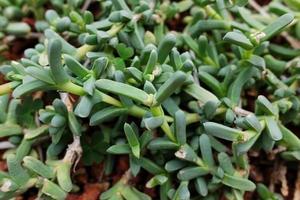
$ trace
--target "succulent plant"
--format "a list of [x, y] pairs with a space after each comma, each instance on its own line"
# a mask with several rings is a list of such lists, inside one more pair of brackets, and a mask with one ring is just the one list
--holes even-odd
[[[274, 1], [257, 12], [247, 5], [249, 1], [201, 0], [161, 1], [144, 0], [76, 1], [53, 0], [49, 1], [9, 1], [1, 0], [0, 5], [4, 24], [0, 26], [3, 37], [8, 35], [23, 36], [31, 31], [26, 23], [13, 20], [21, 20], [26, 10], [35, 13], [35, 30], [41, 33], [38, 44], [25, 50], [23, 59], [3, 63], [0, 70], [7, 81], [0, 86], [0, 136], [3, 140], [8, 171], [0, 173], [0, 199], [10, 199], [36, 187], [40, 199], [66, 199], [68, 194], [76, 191], [77, 185], [72, 176], [79, 162], [86, 166], [103, 162], [105, 175], [113, 174], [116, 168], [116, 162], [123, 154], [129, 159], [129, 168], [122, 177], [101, 195], [99, 199], [152, 199], [143, 190], [130, 182], [131, 178], [150, 174], [152, 178], [148, 179], [145, 188], [156, 188], [158, 195], [154, 198], [163, 200], [214, 199], [243, 199], [246, 192], [256, 190], [260, 200], [283, 198], [250, 176], [252, 161], [249, 157], [250, 152], [271, 153], [275, 151], [278, 158], [294, 165], [300, 160], [300, 140], [290, 127], [298, 127], [300, 106], [298, 86], [300, 55], [299, 45], [300, 33], [300, 9], [298, 1], [288, 0]], [[91, 2], [98, 7], [100, 13], [87, 10]], [[45, 16], [39, 15], [46, 9]], [[35, 3], [39, 9], [34, 9]], [[46, 5], [51, 5], [47, 11]]]

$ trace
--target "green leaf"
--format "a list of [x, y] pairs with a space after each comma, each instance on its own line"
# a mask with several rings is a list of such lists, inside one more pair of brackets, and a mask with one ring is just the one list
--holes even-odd
[[157, 128], [161, 126], [162, 125], [164, 121], [164, 117], [158, 116], [159, 117], [154, 117], [144, 118], [142, 122], [142, 127], [144, 127], [148, 129], [148, 130], [152, 130]]
[[25, 156], [29, 154], [32, 150], [32, 145], [34, 141], [35, 140], [27, 140], [23, 138], [23, 139], [17, 148], [16, 153], [16, 160], [19, 162], [21, 162]]
[[20, 85], [16, 88], [14, 90], [12, 94], [14, 98], [18, 98], [22, 96], [23, 95], [34, 92], [35, 91], [42, 90], [46, 90], [52, 88], [49, 85], [49, 84], [39, 80], [31, 80], [33, 81], [26, 82]]
[[288, 25], [293, 21], [294, 17], [295, 16], [291, 13], [288, 13], [281, 16], [272, 23], [270, 24], [262, 30], [262, 33], [264, 33], [263, 37], [259, 40], [261, 41], [263, 41], [267, 40], [281, 31]]
[[251, 12], [245, 8], [243, 7], [239, 7], [238, 9], [239, 13], [244, 21], [251, 26], [255, 28], [260, 30], [264, 28], [264, 25], [260, 22], [258, 21], [253, 17]]
[[118, 11], [112, 11], [109, 16], [109, 21], [116, 23], [120, 22], [124, 23], [129, 22], [132, 18], [132, 14], [129, 12], [125, 10], [122, 10]]
[[127, 72], [135, 79], [139, 82], [142, 82], [143, 78], [143, 73], [138, 69], [134, 67], [128, 67], [127, 69], [126, 67], [126, 72]]
[[[109, 189], [101, 194], [100, 199], [104, 199], [104, 200], [112, 198], [117, 195], [120, 196], [122, 195], [120, 193], [119, 195], [119, 190], [121, 186], [123, 186], [121, 179], [120, 181], [119, 181], [115, 184]], [[122, 197], [121, 200], [123, 199]]]
[[150, 173], [155, 175], [159, 174], [163, 174], [165, 172], [163, 168], [162, 168], [157, 164], [151, 160], [147, 158], [143, 157], [141, 157], [140, 160], [140, 164], [142, 168], [143, 168]]
[[71, 170], [72, 166], [71, 162], [67, 162], [63, 161], [57, 165], [56, 170], [57, 176], [57, 180], [59, 185], [64, 191], [69, 192], [72, 190], [73, 184], [72, 186], [71, 174]]
[[193, 83], [184, 88], [184, 91], [188, 94], [195, 98], [196, 99], [202, 104], [204, 104], [209, 101], [219, 102], [219, 100], [214, 94], [203, 88], [197, 84]]
[[266, 64], [264, 58], [261, 57], [256, 55], [251, 55], [251, 57], [246, 61], [248, 62], [252, 65], [260, 70], [265, 70], [266, 68]]
[[204, 71], [199, 71], [198, 75], [200, 80], [206, 84], [214, 93], [215, 94], [220, 98], [225, 96], [225, 92], [223, 88], [222, 87], [221, 83], [214, 77], [208, 73]]
[[140, 143], [141, 149], [144, 149], [153, 138], [153, 136], [151, 132], [149, 131], [144, 131], [142, 135], [141, 135], [139, 139]]
[[250, 136], [251, 136], [249, 140], [245, 142], [241, 143], [235, 144], [236, 148], [236, 154], [239, 156], [249, 151], [252, 146], [253, 148], [253, 146], [260, 136], [261, 135], [260, 131], [258, 134], [256, 131], [248, 130], [244, 132]]
[[101, 80], [97, 80], [95, 84], [98, 89], [110, 92], [115, 94], [127, 96], [128, 97], [142, 103], [146, 105], [150, 105], [152, 104], [152, 100], [150, 96], [145, 92], [144, 91], [130, 85], [114, 81], [107, 79], [99, 79]]
[[69, 81], [69, 77], [65, 70], [63, 68], [61, 59], [62, 45], [61, 41], [58, 39], [50, 39], [48, 45], [48, 56], [49, 64], [51, 68], [52, 76], [56, 84], [61, 84], [65, 83]]
[[125, 47], [127, 46], [123, 43], [119, 43], [116, 47], [117, 51], [119, 55], [122, 59], [126, 60], [133, 56], [134, 52], [134, 50], [130, 47]]
[[99, 77], [104, 73], [108, 66], [109, 62], [107, 57], [99, 57], [101, 58], [97, 58], [94, 62], [92, 68], [93, 73], [94, 71], [95, 78], [98, 78]]
[[204, 125], [204, 128], [207, 133], [214, 136], [225, 140], [234, 141], [238, 142], [239, 141], [244, 141], [245, 136], [244, 135], [242, 131], [225, 126], [217, 123], [211, 122], [206, 122], [202, 125]]
[[18, 135], [22, 134], [22, 129], [19, 125], [15, 124], [0, 124], [0, 137], [5, 137], [9, 136]]
[[75, 108], [74, 113], [78, 116], [82, 118], [84, 118], [88, 117], [91, 111], [94, 104], [93, 99], [93, 97], [86, 95], [81, 97], [80, 97], [79, 101]]
[[250, 128], [253, 130], [257, 131], [259, 134], [262, 130], [262, 127], [259, 121], [255, 115], [253, 114], [248, 114], [244, 119], [244, 123]]
[[211, 30], [216, 30], [220, 29], [227, 30], [231, 27], [230, 22], [224, 20], [220, 20], [207, 19], [203, 20], [198, 20], [196, 24], [192, 26], [191, 27], [189, 31], [193, 38], [195, 35], [195, 37], [198, 36], [203, 32]]
[[24, 138], [27, 139], [33, 139], [38, 137], [45, 133], [46, 133], [47, 129], [48, 131], [49, 126], [47, 125], [41, 125], [40, 127], [32, 129], [24, 129], [24, 134], [25, 134]]
[[269, 190], [266, 186], [261, 183], [260, 183], [258, 184], [257, 185], [257, 191], [261, 199], [262, 197], [262, 200], [266, 200], [268, 199], [272, 200], [276, 200], [277, 198], [273, 196], [275, 195], [271, 192]]
[[23, 36], [29, 33], [31, 30], [30, 26], [27, 23], [23, 22], [10, 22], [5, 28], [5, 30], [6, 34], [11, 35], [19, 36]]
[[282, 139], [283, 136], [282, 135], [281, 131], [278, 126], [277, 123], [273, 117], [271, 117], [267, 116], [269, 117], [264, 117], [266, 124], [267, 131], [269, 135], [274, 141], [278, 141]]
[[208, 192], [208, 186], [204, 178], [200, 177], [198, 177], [195, 181], [195, 187], [198, 193], [202, 196], [207, 196]]
[[44, 33], [45, 33], [46, 38], [49, 40], [53, 39], [57, 39], [60, 40], [60, 41], [62, 45], [62, 52], [72, 55], [75, 55], [77, 50], [75, 47], [70, 44], [63, 38], [57, 33], [51, 29], [46, 29]]
[[295, 160], [299, 161], [300, 159], [300, 151], [285, 151], [281, 153], [280, 156], [284, 159], [289, 161], [293, 161]]
[[243, 69], [242, 70], [238, 75], [232, 84], [230, 85], [227, 96], [229, 97], [231, 101], [237, 105], [239, 103], [242, 90], [244, 86], [254, 74], [254, 70], [252, 67], [248, 67]]
[[190, 193], [188, 189], [188, 182], [186, 181], [181, 181], [180, 184], [173, 197], [172, 200], [189, 200], [190, 198]]
[[75, 116], [73, 112], [68, 112], [68, 124], [71, 131], [73, 135], [77, 136], [81, 136], [81, 125], [78, 120]]
[[200, 50], [199, 50], [197, 42], [188, 34], [183, 34], [182, 36], [184, 41], [189, 48], [194, 52], [195, 52], [196, 55], [201, 56], [203, 55], [199, 55]]
[[177, 178], [182, 181], [187, 181], [198, 177], [201, 176], [205, 175], [209, 173], [209, 169], [202, 167], [186, 167], [188, 168], [184, 168], [179, 171], [177, 175]]
[[246, 6], [248, 4], [248, 0], [234, 0], [233, 3], [238, 6]]
[[134, 188], [129, 186], [126, 186], [120, 191], [123, 197], [127, 200], [138, 200], [143, 199], [150, 200], [151, 198], [147, 195], [143, 193], [140, 192]]
[[19, 185], [19, 186], [23, 186], [24, 185], [29, 181], [30, 177], [29, 175], [21, 165], [21, 164], [18, 160], [14, 154], [9, 154], [7, 158], [7, 163], [9, 174], [13, 181]]
[[66, 66], [70, 69], [72, 73], [73, 73], [81, 79], [85, 78], [90, 72], [89, 71], [89, 70], [82, 65], [72, 56], [65, 54], [63, 55]]
[[177, 150], [179, 146], [179, 145], [173, 142], [166, 138], [157, 138], [153, 139], [148, 145], [147, 148], [151, 150], [169, 150], [173, 149]]
[[174, 118], [175, 130], [176, 138], [179, 145], [182, 145], [186, 143], [186, 117], [184, 112], [180, 110], [179, 110], [177, 111], [176, 112]]
[[283, 2], [289, 6], [291, 8], [298, 9], [299, 11], [300, 7], [300, 2], [296, 0], [283, 0]]
[[107, 107], [93, 114], [90, 119], [90, 125], [93, 126], [97, 125], [110, 120], [114, 118], [124, 114], [127, 113], [127, 108], [123, 108]]
[[265, 96], [261, 95], [259, 95], [256, 101], [255, 112], [255, 113], [259, 114], [263, 112], [263, 113], [276, 116], [277, 115], [276, 111], [274, 107], [271, 103]]
[[184, 63], [183, 63], [181, 68], [179, 69], [182, 71], [186, 72], [190, 72], [194, 70], [195, 68], [195, 67], [194, 63], [190, 60], [185, 60]]
[[168, 179], [168, 177], [164, 175], [156, 175], [150, 179], [146, 184], [147, 189], [148, 188], [152, 188], [158, 185], [161, 185], [165, 183]]
[[158, 54], [156, 50], [154, 48], [150, 53], [146, 66], [145, 65], [144, 75], [148, 74], [152, 74], [153, 70], [154, 70], [158, 59]]
[[108, 153], [115, 154], [127, 154], [131, 153], [131, 149], [129, 145], [130, 144], [118, 144], [110, 146], [107, 150]]
[[27, 74], [28, 74], [33, 77], [37, 79], [45, 82], [49, 84], [55, 84], [55, 83], [49, 70], [45, 69], [41, 69], [36, 67], [27, 67], [26, 70]]
[[52, 119], [50, 124], [51, 124], [52, 127], [54, 127], [58, 128], [64, 126], [66, 123], [66, 118], [63, 116], [59, 114], [56, 114]]
[[165, 169], [169, 172], [173, 172], [178, 170], [186, 166], [188, 164], [180, 160], [175, 159], [177, 160], [172, 160], [168, 161], [165, 165]]
[[204, 164], [202, 160], [198, 156], [195, 152], [188, 144], [185, 144], [180, 147], [180, 148], [175, 154], [176, 157], [182, 160], [184, 160], [195, 163], [201, 166], [204, 166]]
[[232, 176], [225, 173], [223, 179], [222, 178], [222, 183], [228, 186], [239, 190], [246, 191], [251, 191], [255, 190], [256, 187], [254, 183], [244, 178], [239, 177], [235, 176]]
[[242, 33], [240, 32], [236, 32], [236, 31], [234, 32], [230, 32], [226, 33], [226, 34], [223, 38], [223, 40], [228, 42], [239, 46], [247, 50], [251, 50], [254, 47], [250, 40]]
[[181, 87], [183, 84], [186, 78], [186, 74], [180, 71], [177, 71], [160, 87], [155, 95], [156, 105], [158, 105], [160, 104], [170, 96], [173, 94], [176, 89]]
[[137, 158], [131, 154], [129, 154], [129, 158], [130, 170], [133, 176], [136, 177], [140, 171], [141, 167], [139, 163], [139, 162], [138, 158]]
[[174, 71], [175, 71], [179, 70], [182, 66], [183, 63], [182, 62], [179, 51], [178, 52], [177, 48], [173, 48], [170, 54], [170, 61], [171, 65], [174, 69]]
[[220, 166], [224, 171], [226, 173], [230, 175], [233, 175], [235, 172], [235, 170], [232, 164], [231, 159], [226, 153], [222, 152], [218, 154], [218, 159]]
[[61, 115], [66, 117], [68, 115], [68, 111], [66, 106], [64, 102], [60, 99], [56, 98], [53, 102], [53, 106], [56, 112]]
[[54, 178], [55, 174], [52, 168], [46, 165], [39, 160], [31, 156], [26, 156], [25, 158], [24, 156], [23, 163], [24, 167], [25, 167], [36, 173], [41, 176], [45, 178], [51, 179]]
[[209, 137], [205, 134], [202, 134], [199, 139], [199, 144], [203, 161], [204, 161], [204, 163], [210, 167], [213, 167], [215, 164], [212, 151], [211, 145]]
[[297, 134], [295, 134], [283, 125], [281, 124], [279, 124], [279, 127], [282, 133], [283, 138], [282, 139], [282, 143], [290, 150], [300, 150], [300, 139], [295, 135]]
[[163, 38], [159, 44], [158, 49], [158, 62], [161, 64], [163, 64], [174, 46], [176, 45], [176, 36], [173, 34], [169, 33]]
[[140, 146], [139, 141], [135, 133], [132, 128], [129, 124], [125, 123], [124, 126], [124, 131], [128, 142], [131, 148], [133, 155], [138, 158], [140, 157]]
[[51, 181], [50, 181], [46, 179], [44, 179], [43, 186], [41, 190], [42, 193], [54, 199], [62, 200], [66, 198], [67, 197], [67, 193], [64, 191], [57, 185]]

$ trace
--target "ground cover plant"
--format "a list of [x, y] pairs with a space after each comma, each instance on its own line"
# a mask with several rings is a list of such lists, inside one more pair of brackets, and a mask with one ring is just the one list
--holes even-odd
[[48, 0], [0, 0], [1, 76], [0, 95], [0, 147], [1, 151], [0, 170], [0, 199], [31, 199], [138, 200], [143, 199], [180, 200], [259, 199], [263, 200], [300, 199], [300, 142], [299, 138], [300, 110], [299, 92], [300, 64], [300, 2], [296, 0], [257, 1], [251, 0], [185, 0], [179, 1], [155, 0]]

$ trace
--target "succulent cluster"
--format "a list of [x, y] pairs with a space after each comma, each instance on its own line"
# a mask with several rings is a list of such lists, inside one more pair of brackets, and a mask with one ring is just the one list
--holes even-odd
[[[251, 180], [249, 152], [270, 152], [280, 149], [276, 156], [289, 162], [297, 162], [300, 158], [300, 140], [288, 127], [298, 127], [300, 122], [300, 106], [298, 85], [300, 61], [300, 5], [298, 0], [276, 0], [256, 12], [247, 5], [248, 0], [201, 0], [163, 1], [144, 0], [74, 1], [52, 0], [9, 1], [1, 0], [0, 30], [3, 38], [8, 35], [23, 36], [32, 30], [28, 24], [20, 21], [27, 11], [34, 14], [35, 20], [34, 30], [41, 33], [39, 43], [25, 51], [22, 59], [5, 63], [0, 68], [7, 82], [0, 86], [0, 137], [5, 139], [0, 143], [1, 149], [7, 149], [3, 155], [8, 167], [8, 172], [0, 171], [0, 199], [9, 199], [37, 187], [40, 199], [66, 199], [68, 193], [78, 190], [72, 176], [78, 162], [87, 165], [104, 162], [104, 173], [108, 176], [114, 173], [116, 160], [122, 155], [128, 156], [130, 167], [121, 179], [99, 197], [105, 200], [125, 199], [129, 200], [152, 199], [129, 182], [141, 172], [153, 175], [144, 187], [156, 188], [157, 195], [154, 199], [171, 200], [205, 199], [210, 200], [222, 198], [242, 200], [246, 192], [256, 190], [260, 199], [281, 199], [280, 195], [273, 193], [264, 185]], [[89, 2], [98, 9], [89, 11]], [[260, 6], [251, 1], [251, 6]]]

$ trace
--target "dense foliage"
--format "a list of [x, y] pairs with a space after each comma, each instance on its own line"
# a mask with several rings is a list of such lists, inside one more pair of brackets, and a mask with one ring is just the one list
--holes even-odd
[[[0, 135], [3, 139], [0, 144], [9, 171], [0, 171], [0, 199], [8, 199], [34, 191], [41, 199], [66, 199], [68, 194], [80, 191], [73, 176], [79, 163], [86, 167], [103, 162], [104, 181], [110, 182], [110, 188], [101, 194], [100, 199], [109, 200], [169, 199], [176, 200], [201, 199], [245, 199], [245, 192], [255, 192], [254, 199], [281, 199], [289, 194], [278, 194], [266, 187], [267, 182], [260, 183], [249, 176], [257, 160], [265, 160], [271, 153], [275, 158], [267, 160], [271, 165], [278, 161], [284, 162], [288, 168], [297, 168], [300, 157], [300, 139], [290, 130], [299, 130], [300, 116], [299, 86], [300, 48], [300, 4], [298, 0], [275, 0], [263, 7], [251, 0], [184, 0], [180, 1], [128, 0], [88, 1], [78, 0], [12, 0], [0, 0], [1, 13], [0, 20], [1, 52], [7, 51], [10, 42], [35, 38], [36, 46], [24, 50], [24, 57], [19, 60], [9, 61], [3, 56], [0, 70], [5, 80], [0, 87]], [[118, 170], [118, 158], [128, 157], [129, 168], [117, 182], [108, 178]], [[147, 182], [144, 186], [132, 183], [131, 179], [139, 176]], [[145, 194], [145, 188], [155, 188], [154, 193]]]

